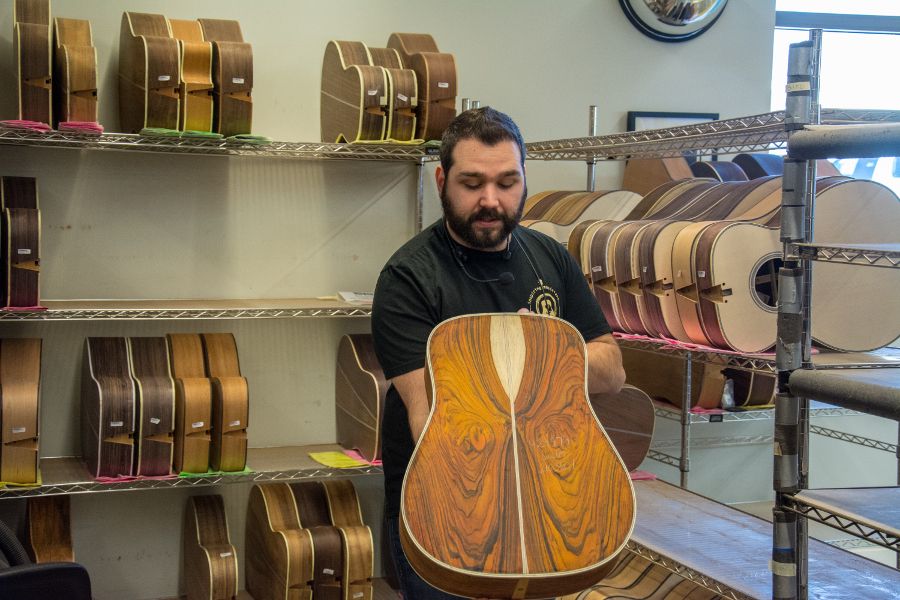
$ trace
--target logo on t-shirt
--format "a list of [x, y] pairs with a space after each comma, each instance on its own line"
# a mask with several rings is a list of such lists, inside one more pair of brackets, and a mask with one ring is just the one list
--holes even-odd
[[544, 284], [540, 284], [531, 291], [528, 300], [528, 307], [532, 312], [551, 316], [559, 316], [559, 297], [556, 291], [552, 288]]

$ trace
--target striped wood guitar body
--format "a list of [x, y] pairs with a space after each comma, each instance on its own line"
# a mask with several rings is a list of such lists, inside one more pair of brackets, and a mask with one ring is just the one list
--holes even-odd
[[170, 370], [170, 364], [166, 339], [162, 337], [128, 337], [131, 375], [135, 382], [137, 395], [136, 409], [135, 456], [134, 474], [140, 476], [160, 476], [171, 474], [174, 451], [175, 387]]
[[64, 562], [75, 562], [71, 535], [70, 512], [70, 498], [67, 494], [57, 496], [48, 496], [28, 497], [26, 505], [26, 548], [31, 559], [37, 563]]
[[179, 128], [183, 130], [202, 131], [209, 132], [213, 130], [213, 104], [214, 88], [212, 72], [213, 60], [213, 51], [211, 43], [203, 39], [203, 33], [199, 22], [195, 20], [184, 20], [170, 19], [169, 23], [174, 37], [178, 42], [180, 66], [179, 92], [180, 102]]
[[341, 576], [344, 570], [343, 542], [340, 533], [332, 525], [324, 489], [318, 481], [291, 484], [301, 524], [311, 535], [315, 567], [312, 579], [313, 595], [316, 600], [342, 600], [343, 596]]
[[355, 488], [349, 479], [338, 479], [319, 482], [324, 490], [331, 522], [338, 531], [342, 540], [343, 555], [342, 590], [342, 600], [373, 600], [374, 594], [372, 579], [374, 575], [374, 544], [371, 531], [363, 522], [360, 504]]
[[41, 371], [41, 340], [33, 338], [0, 339], [0, 428], [0, 481], [18, 483], [33, 483], [37, 481], [38, 463], [40, 375]]
[[346, 448], [358, 450], [362, 456], [371, 462], [380, 459], [381, 450], [380, 437], [381, 417], [388, 386], [374, 352], [372, 337], [368, 334], [350, 334], [342, 337], [339, 345], [335, 381], [335, 392], [337, 441]]
[[214, 90], [214, 104], [213, 111], [214, 131], [226, 136], [250, 133], [252, 128], [253, 55], [251, 44], [245, 42], [238, 22], [233, 20], [199, 19], [205, 41], [212, 43], [213, 52], [212, 75]]
[[97, 54], [93, 42], [90, 22], [85, 20], [57, 18], [54, 21], [54, 75], [53, 79], [54, 97], [54, 126], [67, 121], [98, 122], [97, 75]]
[[249, 415], [249, 392], [246, 378], [241, 376], [236, 344], [233, 335], [229, 333], [215, 334], [202, 334], [206, 373], [212, 385], [212, 393], [210, 465], [213, 471], [241, 471], [246, 467], [247, 445], [247, 430]]
[[401, 542], [412, 565], [430, 584], [462, 596], [502, 598], [544, 598], [586, 589], [612, 569], [634, 526], [635, 499], [625, 466], [594, 415], [585, 393], [585, 347], [576, 330], [562, 320], [534, 315], [487, 314], [458, 317], [439, 324], [429, 337], [427, 380], [433, 397], [431, 412], [404, 479], [401, 506]]
[[329, 143], [384, 139], [388, 122], [387, 102], [388, 84], [385, 69], [373, 65], [371, 56], [365, 44], [359, 42], [331, 40], [326, 47], [322, 66], [320, 123], [323, 142]]
[[397, 50], [404, 68], [415, 70], [418, 87], [418, 100], [416, 138], [428, 140], [440, 139], [445, 129], [456, 115], [457, 75], [455, 60], [452, 54], [440, 52], [433, 38], [427, 34], [391, 33], [388, 42], [388, 47]]
[[222, 495], [206, 495], [189, 497], [185, 511], [183, 539], [183, 569], [187, 600], [230, 600], [237, 597], [238, 589], [238, 564], [236, 548], [231, 544]]
[[93, 477], [111, 477], [128, 476], [133, 475], [136, 389], [129, 368], [129, 359], [126, 339], [121, 337], [88, 337], [85, 342], [82, 376], [82, 444], [83, 456], [88, 470]]
[[211, 439], [210, 434], [212, 414], [212, 384], [206, 376], [202, 343], [200, 336], [195, 334], [167, 334], [167, 343], [169, 351], [171, 373], [175, 381], [176, 402], [175, 419], [173, 471], [178, 472], [204, 473], [208, 471]]
[[180, 78], [180, 65], [178, 43], [172, 36], [167, 20], [163, 15], [131, 12], [124, 12], [122, 17], [119, 48], [119, 108], [120, 128], [126, 133], [137, 133], [145, 127], [177, 129], [180, 104], [178, 89]]
[[17, 71], [18, 103], [18, 118], [45, 123], [49, 125], [53, 125], [52, 104], [52, 38], [49, 0], [15, 0], [13, 21], [14, 25], [13, 35], [14, 59]]
[[386, 101], [387, 121], [385, 139], [401, 141], [407, 141], [415, 139], [416, 129], [416, 116], [415, 111], [418, 106], [418, 86], [415, 71], [403, 67], [399, 54], [394, 48], [376, 48], [372, 47], [369, 51], [373, 65], [384, 69], [387, 86]]

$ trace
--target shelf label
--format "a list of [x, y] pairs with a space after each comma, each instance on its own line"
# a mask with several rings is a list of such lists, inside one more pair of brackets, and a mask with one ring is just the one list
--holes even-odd
[[17, 250], [17, 254], [20, 255], [30, 255], [33, 251], [29, 248], [20, 248], [18, 249]]
[[122, 421], [111, 421], [109, 424], [110, 427], [122, 427], [124, 424], [124, 422]]
[[245, 79], [242, 77], [234, 77], [233, 76], [232, 81], [233, 84], [242, 85], [245, 83]]
[[151, 417], [150, 420], [151, 424], [158, 425], [161, 421], [162, 420], [156, 417]]
[[204, 426], [204, 421], [199, 421], [192, 423], [192, 428], [200, 428]]
[[160, 82], [167, 82], [171, 80], [171, 76], [169, 75], [161, 75], [157, 77]]

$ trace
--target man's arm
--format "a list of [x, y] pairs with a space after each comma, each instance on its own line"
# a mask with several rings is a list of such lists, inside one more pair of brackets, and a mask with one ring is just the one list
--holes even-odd
[[622, 362], [622, 357], [617, 343], [612, 334], [606, 334], [590, 340], [586, 345], [588, 366], [588, 393], [616, 393], [622, 388], [626, 377]]
[[420, 368], [395, 377], [391, 380], [406, 407], [414, 444], [417, 443], [422, 433], [429, 414], [430, 407], [426, 389], [424, 368]]

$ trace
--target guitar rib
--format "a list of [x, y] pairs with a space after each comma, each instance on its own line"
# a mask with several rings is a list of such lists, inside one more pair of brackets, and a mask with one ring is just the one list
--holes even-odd
[[19, 483], [33, 483], [37, 481], [38, 458], [41, 340], [32, 338], [0, 340], [0, 423], [2, 430], [0, 437], [0, 481]]
[[26, 519], [27, 523], [26, 536], [26, 546], [30, 557], [37, 563], [62, 562], [75, 562], [71, 536], [70, 515], [70, 503], [68, 495], [32, 497], [27, 498]]
[[301, 527], [293, 492], [287, 483], [271, 483], [252, 486], [248, 503], [246, 526], [246, 590], [255, 598], [262, 600], [269, 598], [283, 600], [312, 600], [313, 591], [309, 583], [313, 578], [314, 561], [312, 539], [309, 531]]
[[82, 380], [82, 443], [83, 455], [89, 472], [95, 477], [108, 477], [129, 476], [133, 474], [135, 415], [135, 386], [130, 374], [127, 344], [124, 337], [90, 337], [85, 339]]
[[40, 292], [39, 285], [41, 215], [39, 210], [22, 208], [6, 208], [3, 212], [2, 243], [2, 253], [5, 275], [3, 300], [6, 307], [34, 307], [39, 305]]
[[312, 582], [314, 599], [319, 600], [343, 600], [343, 593], [341, 577], [344, 571], [343, 540], [338, 530], [332, 525], [324, 489], [318, 481], [290, 484], [296, 503], [301, 525], [309, 532], [312, 540], [315, 567]]
[[320, 481], [325, 493], [331, 522], [337, 529], [341, 536], [343, 549], [342, 600], [372, 600], [374, 593], [372, 581], [374, 573], [374, 545], [370, 529], [364, 524], [358, 497], [352, 482], [348, 479]]
[[628, 472], [637, 469], [648, 453], [655, 426], [655, 414], [652, 401], [646, 393], [631, 385], [626, 385], [616, 394], [589, 394], [590, 403], [599, 421], [621, 457]]
[[54, 21], [54, 55], [55, 59], [53, 83], [54, 89], [54, 126], [61, 122], [75, 121], [98, 122], [97, 84], [97, 57], [93, 42], [90, 22], [85, 20], [57, 18]]
[[187, 20], [169, 19], [170, 26], [179, 46], [180, 71], [179, 92], [181, 107], [181, 113], [179, 117], [179, 125], [182, 130], [213, 131], [213, 98], [214, 88], [212, 72], [213, 62], [213, 53], [212, 44], [204, 40], [202, 29], [199, 22], [195, 20]]
[[335, 381], [335, 397], [337, 441], [346, 448], [357, 449], [367, 460], [374, 461], [380, 459], [380, 431], [381, 417], [388, 386], [375, 354], [371, 334], [350, 334], [342, 337], [339, 345]]
[[387, 123], [385, 137], [392, 140], [407, 141], [415, 138], [416, 130], [416, 121], [415, 110], [418, 105], [418, 86], [415, 71], [403, 68], [398, 52], [391, 48], [369, 48], [373, 66], [384, 68], [387, 84], [386, 102], [387, 116]]
[[175, 386], [170, 371], [168, 350], [165, 337], [133, 337], [128, 339], [131, 373], [136, 385], [137, 396], [136, 411], [135, 461], [134, 474], [156, 476], [170, 474], [173, 464], [175, 416]]
[[173, 468], [176, 473], [181, 472], [204, 473], [209, 468], [212, 391], [212, 384], [205, 374], [202, 342], [198, 334], [167, 334], [167, 343], [169, 351], [171, 372], [175, 380], [176, 401]]
[[184, 572], [185, 584], [188, 600], [229, 600], [237, 596], [238, 588], [238, 572], [237, 551], [231, 543], [222, 496], [218, 495], [189, 497], [185, 513], [185, 520], [183, 540]]
[[352, 142], [363, 140], [384, 140], [387, 128], [387, 115], [384, 108], [387, 103], [388, 86], [384, 69], [374, 66], [368, 50], [362, 42], [331, 40], [327, 44], [323, 60], [320, 102], [321, 106], [320, 117], [323, 142], [332, 143], [345, 141]]
[[214, 123], [215, 131], [226, 136], [250, 133], [252, 128], [252, 107], [253, 63], [252, 46], [244, 41], [239, 22], [234, 20], [198, 19], [203, 35], [203, 39], [212, 43], [213, 53], [212, 69], [214, 90]]
[[222, 334], [202, 334], [206, 371], [212, 385], [212, 420], [210, 458], [210, 465], [214, 471], [241, 471], [246, 467], [247, 444], [247, 429], [249, 413], [249, 392], [246, 379], [241, 376], [236, 344], [232, 333]]
[[429, 420], [415, 450], [404, 481], [401, 508], [401, 541], [413, 567], [431, 584], [458, 595], [503, 598], [541, 598], [582, 590], [612, 570], [634, 524], [634, 493], [622, 461], [596, 419], [585, 395], [585, 346], [575, 329], [561, 320], [535, 315], [503, 315], [458, 316], [437, 326], [428, 340], [428, 372], [433, 399]]
[[156, 127], [177, 129], [180, 104], [178, 89], [180, 78], [180, 61], [177, 41], [172, 37], [168, 22], [164, 15], [128, 12], [124, 12], [121, 24], [119, 52], [119, 104], [120, 126], [125, 132], [136, 133], [145, 127]]
[[18, 118], [28, 120], [52, 124], [52, 68], [51, 33], [49, 25], [25, 22], [16, 22], [14, 26], [14, 36], [15, 58], [18, 75]]
[[3, 176], [0, 181], [0, 209], [13, 208], [21, 208], [38, 209], [38, 193], [36, 179], [31, 177], [23, 177]]

